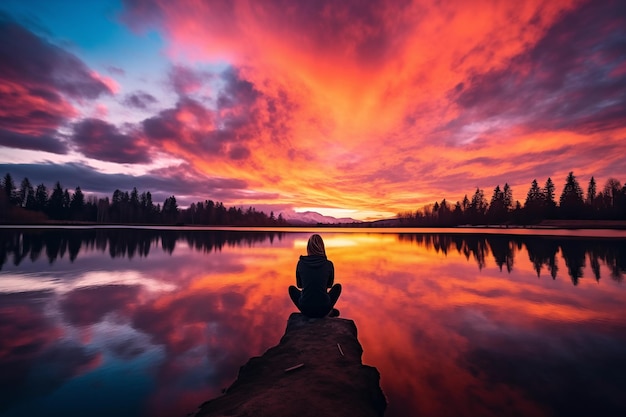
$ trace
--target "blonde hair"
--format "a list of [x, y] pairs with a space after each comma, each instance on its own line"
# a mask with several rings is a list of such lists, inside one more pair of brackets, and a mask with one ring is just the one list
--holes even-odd
[[326, 256], [324, 243], [320, 235], [316, 234], [310, 235], [307, 245], [307, 255], [317, 255]]

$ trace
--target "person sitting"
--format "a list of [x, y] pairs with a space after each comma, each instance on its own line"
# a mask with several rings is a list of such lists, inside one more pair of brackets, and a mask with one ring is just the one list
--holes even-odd
[[[341, 283], [334, 284], [334, 264], [327, 258], [324, 243], [320, 235], [314, 234], [309, 237], [307, 245], [307, 256], [301, 255], [296, 268], [296, 286], [289, 286], [289, 294], [292, 301], [301, 312], [308, 317], [317, 318], [328, 316], [335, 317], [339, 315], [339, 311], [334, 307], [342, 291]], [[301, 292], [298, 288], [302, 288]]]

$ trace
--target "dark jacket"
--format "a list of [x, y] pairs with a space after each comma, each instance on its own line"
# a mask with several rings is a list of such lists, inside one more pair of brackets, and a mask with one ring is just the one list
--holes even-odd
[[327, 288], [331, 288], [334, 282], [334, 264], [324, 256], [320, 255], [309, 255], [300, 257], [296, 269], [296, 283], [299, 288], [302, 288], [302, 293], [300, 299], [300, 308], [302, 312], [308, 315], [327, 314], [330, 306], [330, 299], [327, 292]]

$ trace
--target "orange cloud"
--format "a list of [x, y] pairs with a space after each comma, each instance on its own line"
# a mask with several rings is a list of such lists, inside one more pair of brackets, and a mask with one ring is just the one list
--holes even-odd
[[[384, 211], [403, 210], [443, 197], [457, 199], [477, 186], [488, 189], [506, 181], [520, 186], [535, 177], [560, 176], [573, 169], [589, 173], [590, 159], [606, 150], [597, 146], [599, 137], [610, 140], [614, 154], [624, 150], [621, 137], [624, 83], [623, 61], [611, 40], [624, 20], [611, 1], [603, 6], [574, 1], [474, 2], [330, 2], [298, 3], [278, 1], [205, 2], [192, 0], [174, 3], [156, 0], [130, 3], [128, 13], [137, 22], [156, 18], [168, 42], [168, 52], [174, 60], [191, 63], [226, 62], [235, 68], [239, 81], [249, 83], [256, 93], [253, 101], [244, 104], [245, 111], [254, 113], [247, 134], [251, 135], [243, 146], [223, 145], [225, 152], [239, 157], [235, 161], [198, 155], [198, 146], [189, 147], [181, 137], [167, 143], [166, 150], [191, 162], [201, 170], [246, 179], [252, 189], [280, 193], [280, 202], [303, 206], [322, 206]], [[524, 155], [561, 154], [559, 166], [551, 167], [518, 159]], [[626, 165], [593, 162], [595, 176], [626, 174]]]

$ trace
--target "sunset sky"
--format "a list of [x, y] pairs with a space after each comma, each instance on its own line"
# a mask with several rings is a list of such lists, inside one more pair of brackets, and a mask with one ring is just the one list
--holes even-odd
[[573, 171], [584, 189], [593, 174], [600, 188], [610, 176], [626, 182], [626, 1], [457, 1], [411, 0], [366, 1], [96, 0], [89, 1], [3, 0], [0, 6], [0, 174], [11, 173], [18, 185], [26, 175], [33, 184], [61, 182], [62, 186], [109, 198], [115, 189], [151, 191], [157, 204], [174, 194], [180, 206], [207, 199], [264, 210], [312, 210], [337, 217], [372, 219], [387, 217], [445, 198], [452, 203], [482, 187], [489, 199], [496, 185], [511, 184], [514, 198], [523, 202], [533, 178], [542, 185], [551, 176], [559, 194], [568, 172]]

